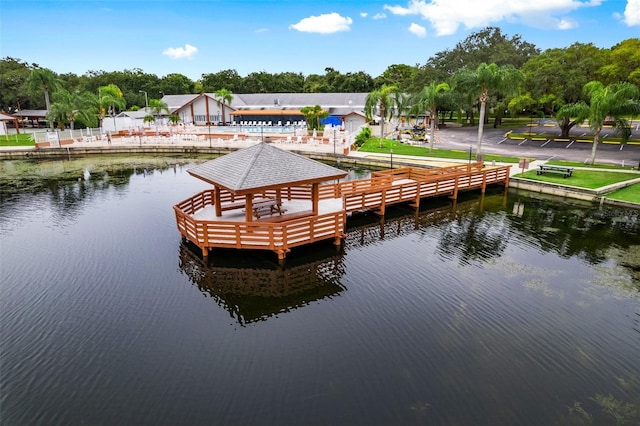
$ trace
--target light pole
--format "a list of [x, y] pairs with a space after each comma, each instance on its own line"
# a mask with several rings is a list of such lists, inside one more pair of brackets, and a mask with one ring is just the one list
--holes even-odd
[[147, 91], [141, 90], [139, 90], [139, 93], [144, 93], [145, 97], [145, 112], [148, 112], [148, 95]]
[[334, 135], [333, 142], [333, 154], [335, 158], [336, 156], [336, 128], [334, 127], [333, 131]]

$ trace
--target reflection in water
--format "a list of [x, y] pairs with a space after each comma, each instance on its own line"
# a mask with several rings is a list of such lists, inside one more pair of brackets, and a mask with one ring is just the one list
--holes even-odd
[[519, 197], [514, 203], [513, 210], [516, 214], [509, 216], [509, 228], [512, 236], [546, 252], [555, 252], [563, 258], [577, 257], [597, 266], [598, 275], [594, 276], [591, 283], [633, 293], [640, 294], [640, 210], [593, 206], [592, 204], [571, 201], [560, 205], [556, 199]]
[[158, 157], [124, 158], [117, 156], [92, 157], [70, 160], [12, 160], [0, 161], [0, 217], [11, 220], [20, 216], [19, 212], [26, 208], [23, 200], [34, 195], [45, 197], [41, 202], [52, 206], [53, 214], [60, 219], [71, 221], [98, 196], [107, 191], [113, 191], [124, 196], [127, 192], [132, 176], [142, 176], [169, 171], [176, 173], [186, 164], [193, 163], [194, 159], [186, 159], [171, 157]]
[[[218, 250], [206, 263], [186, 245], [180, 245], [171, 205], [195, 192], [193, 179], [179, 166], [175, 169], [137, 166], [132, 174], [107, 173], [79, 162], [76, 177], [36, 191], [16, 173], [0, 173], [0, 233], [3, 248], [0, 272], [0, 323], [2, 327], [2, 424], [309, 424], [417, 424], [640, 424], [640, 264], [640, 222], [637, 210], [608, 208], [556, 198], [527, 197], [520, 192], [461, 195], [456, 203], [444, 198], [423, 201], [419, 213], [407, 206], [393, 206], [382, 219], [370, 213], [350, 216], [343, 253], [323, 243], [291, 251], [283, 268], [270, 253]], [[24, 171], [28, 177], [39, 173], [49, 182], [47, 167]], [[53, 169], [63, 174], [72, 164], [58, 163]], [[91, 174], [89, 181], [78, 181], [86, 168]]]
[[356, 248], [407, 235], [431, 227], [437, 227], [442, 229], [437, 251], [444, 258], [458, 257], [461, 263], [466, 263], [470, 260], [477, 260], [485, 262], [494, 257], [500, 257], [506, 246], [507, 224], [488, 220], [482, 214], [486, 205], [493, 212], [506, 202], [504, 192], [489, 195], [465, 194], [457, 201], [450, 201], [444, 198], [428, 199], [422, 206], [420, 211], [416, 211], [407, 206], [394, 206], [388, 209], [385, 217], [376, 217], [372, 214], [366, 215], [354, 215], [349, 223], [347, 242], [349, 248]]
[[[289, 258], [284, 266], [264, 260], [257, 267], [255, 261], [248, 261], [246, 256], [241, 261], [236, 253], [230, 253], [220, 249], [208, 261], [204, 261], [190, 243], [182, 242], [180, 248], [180, 268], [201, 291], [212, 298], [242, 325], [262, 320], [320, 300], [336, 296], [346, 289], [339, 283], [346, 272], [342, 253], [336, 253], [336, 248], [315, 247], [315, 254], [306, 254], [299, 250]], [[262, 254], [252, 253], [258, 257]]]

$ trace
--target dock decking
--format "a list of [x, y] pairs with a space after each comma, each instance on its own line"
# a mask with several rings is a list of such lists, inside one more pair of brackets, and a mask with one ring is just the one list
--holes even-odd
[[488, 185], [501, 183], [508, 187], [510, 166], [483, 166], [480, 162], [466, 165], [428, 169], [412, 167], [386, 170], [372, 173], [370, 178], [319, 185], [316, 196], [318, 201], [317, 215], [312, 212], [311, 203], [314, 196], [311, 186], [293, 186], [277, 193], [273, 190], [266, 190], [257, 195], [264, 198], [280, 198], [282, 212], [261, 216], [258, 220], [247, 222], [242, 203], [235, 200], [231, 194], [221, 190], [219, 197], [223, 212], [221, 216], [216, 216], [214, 209], [216, 192], [212, 190], [203, 191], [174, 206], [178, 229], [183, 237], [200, 247], [205, 257], [212, 248], [258, 249], [275, 251], [281, 261], [293, 247], [333, 238], [335, 244], [340, 244], [345, 235], [347, 213], [370, 210], [384, 216], [386, 206], [399, 203], [409, 203], [418, 209], [422, 198], [446, 195], [455, 200], [459, 191], [479, 189], [484, 193]]

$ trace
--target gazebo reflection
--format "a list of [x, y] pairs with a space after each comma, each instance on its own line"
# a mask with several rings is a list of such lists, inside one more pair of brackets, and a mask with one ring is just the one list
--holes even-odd
[[343, 252], [331, 247], [314, 246], [291, 257], [285, 265], [274, 263], [262, 253], [242, 253], [247, 255], [239, 257], [236, 251], [231, 250], [227, 253], [221, 250], [215, 258], [204, 259], [196, 253], [197, 247], [188, 242], [182, 242], [180, 246], [180, 268], [200, 290], [205, 295], [212, 298], [242, 325], [265, 320], [278, 314], [285, 313], [313, 302], [334, 297], [346, 290], [340, 283], [345, 271]]

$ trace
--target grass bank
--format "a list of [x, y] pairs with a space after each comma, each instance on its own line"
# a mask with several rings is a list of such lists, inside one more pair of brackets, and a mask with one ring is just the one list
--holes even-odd
[[640, 183], [638, 183], [618, 190], [606, 195], [606, 198], [622, 201], [636, 203], [640, 204]]
[[35, 142], [31, 134], [15, 134], [11, 135], [0, 135], [0, 146], [20, 146], [31, 147], [35, 146]]
[[[421, 157], [442, 158], [446, 159], [469, 160], [471, 154], [467, 151], [453, 150], [447, 150], [435, 148], [430, 150], [428, 144], [424, 145], [414, 145], [402, 143], [396, 140], [375, 138], [370, 138], [364, 145], [359, 148], [359, 151], [377, 153], [389, 154], [393, 149], [393, 154]], [[494, 161], [508, 163], [518, 163], [519, 159], [515, 157], [497, 155], [485, 154], [484, 161], [489, 162]]]
[[546, 173], [538, 176], [536, 170], [531, 170], [515, 176], [522, 177], [530, 180], [568, 185], [590, 189], [596, 189], [616, 183], [638, 178], [640, 177], [638, 173], [611, 172], [596, 170], [588, 170], [574, 169], [572, 176], [568, 178], [564, 178], [563, 176], [558, 174]]
[[558, 160], [551, 160], [546, 162], [546, 164], [553, 165], [563, 166], [568, 167], [585, 167], [601, 169], [620, 170], [627, 170], [631, 171], [633, 170], [637, 170], [637, 168], [629, 166], [630, 167], [616, 166], [618, 165], [602, 164], [586, 165], [585, 163], [579, 162], [566, 161]]

